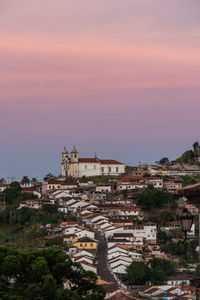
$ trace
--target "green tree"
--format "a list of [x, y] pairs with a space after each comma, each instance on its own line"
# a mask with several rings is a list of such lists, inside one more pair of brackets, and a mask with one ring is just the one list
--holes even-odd
[[14, 223], [18, 223], [22, 225], [28, 225], [33, 217], [35, 213], [33, 209], [27, 207], [23, 207], [20, 209], [16, 210], [16, 211], [13, 217], [13, 221]]
[[[0, 249], [0, 299], [11, 299], [24, 300], [28, 299], [47, 300], [62, 300], [66, 299], [77, 300], [81, 299], [92, 300], [103, 300], [105, 295], [105, 290], [100, 287], [96, 284], [97, 277], [95, 273], [83, 269], [80, 264], [75, 263], [59, 249], [27, 250], [22, 250], [11, 247], [2, 246]], [[64, 280], [69, 288], [64, 289]]]
[[194, 272], [192, 273], [192, 277], [200, 277], [200, 265], [198, 264]]
[[48, 174], [44, 176], [43, 180], [46, 181], [48, 181], [50, 179], [56, 178], [55, 177], [52, 173], [48, 173]]
[[127, 198], [128, 194], [128, 191], [127, 190], [123, 190], [122, 193], [124, 198]]
[[152, 284], [163, 284], [166, 277], [168, 276], [175, 275], [177, 271], [176, 270], [176, 266], [173, 261], [163, 259], [159, 259], [154, 257], [150, 262], [150, 275], [149, 277]]
[[11, 183], [9, 188], [5, 188], [7, 189], [4, 191], [5, 202], [9, 205], [10, 205], [17, 201], [19, 198], [21, 194], [21, 189], [22, 191], [20, 184], [17, 182], [13, 182]]
[[169, 160], [167, 157], [163, 157], [159, 162], [160, 165], [164, 165], [169, 166], [170, 165], [170, 161]]
[[186, 175], [187, 176], [183, 176], [182, 186], [185, 187], [185, 186], [194, 184], [198, 182], [198, 180], [193, 177]]
[[160, 217], [161, 221], [161, 224], [164, 225], [168, 223], [168, 222], [175, 221], [175, 217], [174, 216], [171, 212], [165, 211], [161, 213]]
[[56, 213], [57, 211], [57, 207], [55, 205], [51, 204], [43, 204], [42, 208], [44, 212], [45, 212], [50, 215]]
[[179, 157], [176, 161], [176, 162], [181, 163], [188, 163], [186, 164], [191, 163], [194, 161], [195, 157], [195, 155], [193, 151], [191, 150], [187, 150], [189, 151], [184, 152], [181, 157]]
[[33, 177], [31, 180], [32, 183], [37, 183], [37, 178]]
[[149, 279], [149, 269], [147, 265], [143, 262], [133, 262], [130, 266], [129, 265], [127, 269], [128, 283], [130, 285], [142, 285], [146, 283]]
[[174, 197], [174, 196], [166, 191], [161, 190], [157, 190], [150, 186], [149, 186], [146, 191], [142, 192], [139, 196], [138, 198], [138, 202], [142, 207], [145, 210], [151, 210], [151, 209], [156, 207], [157, 208], [170, 207], [175, 204]]

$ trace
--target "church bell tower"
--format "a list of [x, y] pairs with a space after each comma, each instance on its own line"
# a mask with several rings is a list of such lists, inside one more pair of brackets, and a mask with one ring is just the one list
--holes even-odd
[[68, 176], [68, 170], [69, 158], [69, 154], [65, 146], [64, 149], [62, 153], [61, 169], [61, 175], [64, 179], [65, 178]]
[[73, 177], [79, 177], [79, 172], [78, 157], [78, 152], [75, 146], [74, 146], [72, 151], [71, 152], [71, 173]]

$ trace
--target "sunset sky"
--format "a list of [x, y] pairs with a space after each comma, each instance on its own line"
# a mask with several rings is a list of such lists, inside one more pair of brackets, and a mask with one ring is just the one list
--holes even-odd
[[0, 0], [0, 146], [0, 177], [15, 176], [19, 180], [23, 175], [43, 177], [48, 172], [58, 175], [60, 171], [60, 154], [65, 144], [69, 150], [76, 144], [81, 157], [93, 157], [95, 152], [102, 158], [113, 158], [131, 165], [146, 162], [154, 162], [165, 156], [175, 160], [183, 151], [191, 148], [192, 143], [200, 137], [200, 2], [196, 0], [80, 0]]

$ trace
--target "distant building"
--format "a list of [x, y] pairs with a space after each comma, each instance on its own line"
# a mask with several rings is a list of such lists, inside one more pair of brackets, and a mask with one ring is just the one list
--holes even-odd
[[65, 147], [63, 153], [62, 151], [61, 173], [63, 178], [70, 177], [81, 177], [86, 176], [84, 177], [95, 176], [104, 176], [113, 175], [115, 176], [120, 175], [125, 173], [125, 164], [122, 163], [115, 160], [109, 159], [100, 160], [95, 154], [95, 158], [79, 158], [79, 154], [76, 148], [74, 147], [70, 154], [72, 154], [70, 156], [68, 152]]

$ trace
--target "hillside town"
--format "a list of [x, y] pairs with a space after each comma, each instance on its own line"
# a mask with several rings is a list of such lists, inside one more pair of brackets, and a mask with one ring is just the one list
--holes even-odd
[[[106, 299], [196, 299], [197, 289], [191, 283], [195, 274], [200, 274], [198, 263], [199, 250], [198, 241], [198, 201], [189, 201], [200, 195], [200, 168], [198, 164], [191, 165], [175, 162], [165, 165], [158, 164], [154, 165], [145, 164], [129, 168], [124, 164], [113, 159], [99, 159], [95, 153], [95, 158], [79, 158], [79, 154], [74, 146], [70, 156], [66, 148], [62, 152], [61, 165], [61, 176], [56, 177], [51, 174], [47, 175], [44, 181], [31, 180], [26, 176], [18, 183], [24, 195], [29, 195], [28, 199], [21, 199], [15, 212], [26, 210], [41, 211], [45, 208], [50, 215], [52, 211], [62, 216], [62, 221], [44, 222], [38, 221], [39, 227], [43, 229], [42, 244], [35, 247], [53, 247], [60, 248], [71, 258], [73, 262], [81, 264], [84, 270], [94, 272], [98, 277], [98, 283], [106, 289]], [[178, 218], [185, 209], [193, 221], [187, 232], [180, 228], [180, 223]], [[12, 183], [2, 182], [0, 186], [1, 200], [2, 205], [5, 209], [5, 192], [12, 188]], [[141, 269], [145, 266], [153, 270], [155, 264], [155, 275], [147, 275], [146, 280], [137, 268]], [[162, 262], [168, 264], [164, 269], [172, 268], [171, 273], [161, 269]], [[9, 228], [14, 224], [10, 209]]]

